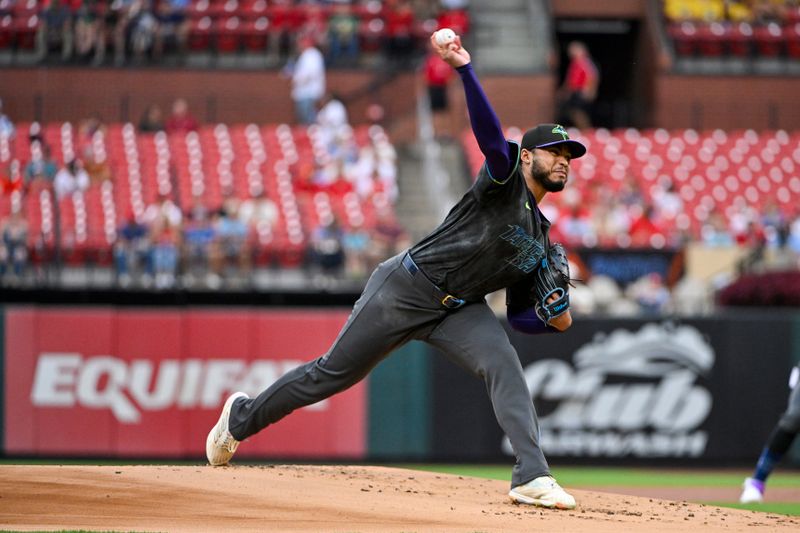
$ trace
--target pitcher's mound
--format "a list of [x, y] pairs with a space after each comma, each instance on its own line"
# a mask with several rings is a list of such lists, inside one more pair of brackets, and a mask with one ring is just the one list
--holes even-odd
[[799, 530], [800, 519], [686, 503], [578, 490], [572, 490], [579, 507], [570, 512], [513, 505], [507, 497], [507, 482], [381, 467], [345, 466], [245, 466], [218, 468], [193, 466], [0, 466], [0, 529], [149, 531], [190, 532], [204, 531], [355, 532], [493, 532], [530, 530], [614, 532], [635, 530], [666, 531]]

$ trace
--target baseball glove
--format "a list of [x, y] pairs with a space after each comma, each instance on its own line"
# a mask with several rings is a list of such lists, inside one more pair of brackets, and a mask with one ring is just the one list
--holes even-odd
[[561, 244], [557, 243], [550, 246], [547, 256], [541, 260], [540, 267], [536, 270], [532, 292], [535, 299], [535, 309], [537, 314], [542, 321], [549, 325], [552, 320], [569, 310], [569, 296], [570, 276], [569, 265], [565, 249]]

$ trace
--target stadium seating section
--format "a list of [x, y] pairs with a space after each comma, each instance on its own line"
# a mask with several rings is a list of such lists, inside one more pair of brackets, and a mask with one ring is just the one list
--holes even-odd
[[[189, 26], [186, 46], [189, 52], [213, 52], [223, 55], [241, 52], [263, 53], [270, 47], [271, 37], [281, 35], [294, 36], [303, 31], [314, 31], [320, 37], [336, 7], [327, 2], [296, 3], [278, 0], [192, 0], [186, 12]], [[362, 52], [376, 51], [386, 46], [388, 39], [394, 37], [395, 32], [411, 32], [411, 37], [417, 44], [424, 43], [431, 32], [442, 26], [451, 27], [463, 35], [469, 31], [469, 16], [466, 10], [445, 10], [420, 13], [403, 13], [379, 0], [352, 2], [348, 10], [356, 19], [359, 48]], [[45, 2], [33, 0], [0, 0], [0, 51], [32, 52], [36, 47], [36, 33], [43, 23]], [[110, 2], [98, 2], [91, 7], [98, 18], [105, 18]], [[107, 42], [113, 46], [112, 30], [110, 21], [105, 28]], [[72, 2], [69, 7], [74, 11], [80, 3]]]
[[[103, 134], [93, 136], [92, 147], [96, 158], [108, 158], [114, 179], [91, 185], [88, 190], [62, 198], [59, 203], [63, 251], [69, 262], [107, 263], [120, 226], [130, 216], [141, 217], [147, 207], [164, 195], [175, 199], [184, 213], [188, 213], [198, 198], [212, 211], [222, 204], [225, 190], [241, 198], [249, 198], [263, 191], [279, 206], [280, 218], [273, 228], [267, 225], [257, 227], [252, 236], [257, 263], [291, 267], [300, 265], [311, 232], [322, 218], [328, 218], [332, 212], [344, 227], [361, 226], [370, 230], [379, 211], [393, 211], [389, 194], [376, 179], [373, 194], [359, 196], [345, 179], [328, 186], [317, 186], [313, 180], [314, 162], [327, 155], [316, 127], [291, 127], [287, 125], [213, 125], [185, 134], [139, 134], [131, 124], [110, 124]], [[55, 199], [50, 186], [35, 180], [25, 195], [22, 206], [29, 222], [29, 246], [35, 260], [45, 260], [51, 256], [55, 242]], [[57, 162], [72, 160], [77, 150], [76, 129], [69, 123], [52, 123], [41, 128]], [[18, 137], [13, 144], [0, 136], [0, 168], [15, 167], [19, 173], [39, 143], [31, 144], [26, 134], [30, 124], [18, 124]], [[389, 142], [381, 126], [364, 126], [355, 129], [354, 136], [359, 148], [371, 143], [378, 146]], [[0, 195], [0, 221], [7, 216], [11, 208], [11, 197]]]
[[[800, 6], [795, 2], [776, 2], [769, 0], [758, 2], [727, 2], [720, 0], [664, 0], [664, 11], [668, 34], [673, 41], [676, 54], [680, 57], [737, 58], [741, 59], [760, 58], [779, 58], [800, 59]], [[755, 8], [759, 3], [775, 9], [760, 14]]]
[[[779, 130], [758, 133], [752, 130], [725, 132], [721, 130], [699, 132], [690, 129], [670, 132], [663, 129], [645, 130], [615, 130], [598, 129], [579, 133], [572, 131], [573, 137], [589, 146], [589, 154], [573, 161], [571, 167], [571, 187], [585, 194], [590, 187], [597, 186], [617, 191], [627, 179], [634, 179], [638, 184], [645, 202], [652, 202], [653, 196], [663, 190], [666, 183], [672, 183], [682, 202], [682, 211], [667, 221], [667, 230], [698, 239], [703, 225], [713, 211], [721, 212], [729, 220], [744, 208], [752, 207], [760, 211], [769, 203], [774, 203], [791, 213], [797, 213], [800, 187], [800, 133]], [[473, 174], [477, 173], [484, 159], [471, 133], [467, 131], [462, 139]], [[549, 197], [546, 203], [564, 213], [567, 194]], [[522, 133], [514, 127], [507, 132], [508, 137], [519, 140]]]

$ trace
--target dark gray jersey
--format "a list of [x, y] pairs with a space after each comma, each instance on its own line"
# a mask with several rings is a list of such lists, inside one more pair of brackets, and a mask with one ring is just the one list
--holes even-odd
[[413, 259], [425, 274], [443, 290], [467, 301], [479, 301], [487, 294], [520, 282], [535, 270], [545, 253], [550, 224], [536, 206], [535, 199], [526, 186], [519, 164], [519, 145], [509, 142], [514, 168], [506, 179], [499, 180], [492, 177], [484, 164], [471, 188], [451, 210], [441, 225], [410, 250]]

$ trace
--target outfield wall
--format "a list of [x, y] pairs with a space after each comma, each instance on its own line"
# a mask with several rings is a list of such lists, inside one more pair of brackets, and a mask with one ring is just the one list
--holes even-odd
[[[205, 437], [227, 395], [237, 389], [255, 395], [288, 369], [324, 353], [347, 318], [349, 309], [222, 307], [129, 307], [19, 305], [2, 307], [2, 451], [5, 456], [156, 458], [202, 458]], [[542, 427], [543, 445], [549, 458], [562, 462], [675, 463], [704, 465], [742, 464], [753, 461], [787, 402], [789, 367], [800, 358], [800, 314], [754, 312], [680, 321], [653, 320], [579, 319], [568, 334], [528, 336], [511, 332], [509, 337], [518, 350]], [[422, 343], [413, 342], [377, 366], [366, 381], [333, 398], [301, 410], [253, 438], [239, 450], [238, 457], [257, 459], [510, 461], [510, 448], [495, 420], [483, 384]]]

